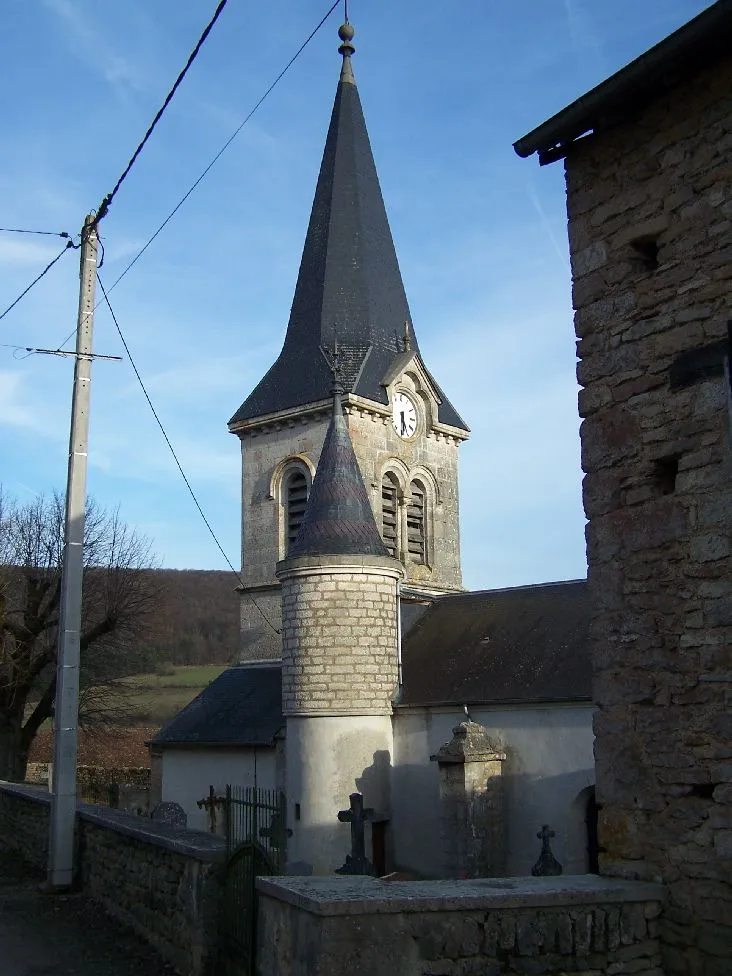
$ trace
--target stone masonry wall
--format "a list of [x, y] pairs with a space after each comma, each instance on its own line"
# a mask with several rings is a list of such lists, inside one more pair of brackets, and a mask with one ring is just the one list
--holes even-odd
[[[391, 559], [372, 558], [373, 563], [384, 563], [384, 568], [353, 565], [357, 557], [302, 557], [291, 562], [298, 565], [308, 563], [307, 575], [285, 575], [282, 580], [283, 626], [282, 690], [284, 714], [325, 714], [331, 713], [391, 714], [391, 701], [398, 685], [397, 608], [396, 582], [399, 574], [398, 565]], [[333, 565], [339, 558], [345, 561], [342, 566]], [[317, 569], [318, 562], [324, 563], [321, 571]]]
[[[600, 810], [601, 869], [604, 874], [661, 878], [669, 884], [670, 899], [661, 924], [667, 974], [728, 974], [732, 955], [732, 467], [730, 452], [730, 391], [722, 371], [722, 352], [732, 305], [732, 63], [729, 58], [621, 125], [578, 143], [566, 160], [569, 226], [579, 363], [580, 405], [589, 578], [595, 610], [592, 631], [595, 676], [597, 793]], [[693, 372], [695, 351], [713, 344], [710, 369]]]
[[[81, 805], [77, 816], [75, 872], [84, 891], [111, 915], [136, 931], [184, 976], [200, 976], [214, 971], [217, 940], [217, 921], [221, 896], [219, 867], [226, 853], [221, 839], [190, 831], [179, 831], [123, 812]], [[0, 783], [0, 845], [19, 851], [27, 860], [41, 868], [46, 868], [50, 805], [50, 794], [32, 788]]]
[[[330, 407], [302, 416], [294, 415], [240, 431], [242, 458], [242, 576], [246, 589], [241, 598], [241, 660], [279, 658], [282, 645], [275, 631], [280, 628], [281, 594], [275, 580], [276, 563], [285, 556], [284, 511], [276, 486], [278, 466], [287, 458], [301, 456], [316, 468], [332, 412]], [[458, 438], [445, 431], [421, 428], [414, 440], [402, 440], [393, 429], [389, 408], [371, 410], [353, 403], [346, 406], [347, 426], [378, 525], [381, 520], [381, 483], [385, 470], [395, 470], [404, 490], [413, 478], [421, 479], [427, 491], [427, 564], [406, 561], [407, 582], [432, 588], [452, 590], [461, 588], [458, 492]]]
[[[407, 481], [410, 473], [426, 480], [433, 511], [429, 542], [432, 556], [431, 567], [408, 566], [409, 578], [449, 589], [461, 589], [458, 495], [458, 440], [449, 434], [432, 430], [410, 441], [401, 439], [393, 429], [388, 407], [380, 413], [352, 405], [346, 407], [346, 418], [355, 453], [377, 520], [380, 525], [381, 478], [390, 461], [397, 459]], [[280, 521], [279, 499], [271, 492], [271, 482], [278, 465], [288, 457], [304, 455], [316, 468], [332, 411], [329, 407], [319, 413], [286, 419], [242, 432], [242, 574], [246, 586], [264, 586], [274, 582], [276, 562], [285, 556]]]
[[354, 406], [346, 409], [349, 432], [378, 526], [381, 525], [381, 485], [386, 469], [393, 470], [399, 479], [401, 488], [406, 491], [412, 479], [421, 479], [427, 491], [427, 530], [428, 566], [406, 561], [406, 585], [413, 583], [451, 590], [462, 589], [460, 554], [458, 482], [458, 452], [460, 441], [448, 434], [431, 430], [411, 441], [401, 439], [394, 430], [390, 415], [384, 416]]
[[521, 973], [539, 976], [663, 976], [658, 938], [659, 894], [647, 886], [624, 902], [621, 896], [580, 891], [572, 898], [540, 892], [535, 878], [506, 881], [387, 883], [366, 879], [336, 882], [320, 879], [330, 890], [318, 891], [316, 879], [260, 879], [258, 976], [335, 976], [342, 973], [364, 976], [496, 976]]

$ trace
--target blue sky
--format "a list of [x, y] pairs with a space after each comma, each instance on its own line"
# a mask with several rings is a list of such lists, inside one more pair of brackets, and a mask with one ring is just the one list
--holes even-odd
[[[585, 567], [574, 349], [562, 167], [517, 158], [512, 142], [709, 5], [698, 0], [570, 0], [350, 2], [350, 18], [356, 29], [354, 67], [417, 334], [428, 366], [473, 430], [461, 456], [461, 510], [464, 582], [473, 589], [582, 577]], [[268, 100], [110, 298], [154, 403], [216, 533], [236, 566], [239, 558], [239, 445], [225, 424], [277, 355], [284, 334], [339, 69], [337, 9]], [[215, 0], [4, 0], [5, 95], [0, 183], [0, 225], [73, 232], [111, 188], [215, 7]], [[102, 277], [108, 288], [252, 107], [329, 7], [326, 0], [231, 1], [101, 227], [106, 255]], [[89, 491], [150, 537], [163, 566], [223, 569], [225, 564], [197, 514], [126, 361], [93, 365]], [[45, 356], [26, 357], [0, 345], [0, 481], [21, 501], [65, 484], [72, 360]], [[0, 343], [55, 347], [74, 329], [78, 286], [77, 252], [70, 252], [0, 324]], [[0, 306], [5, 307], [61, 247], [54, 239], [0, 234]], [[121, 345], [107, 311], [100, 307], [95, 326], [95, 351], [120, 356]]]

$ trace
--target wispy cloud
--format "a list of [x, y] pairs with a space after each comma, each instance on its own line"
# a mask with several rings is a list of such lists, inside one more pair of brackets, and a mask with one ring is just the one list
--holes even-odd
[[527, 182], [527, 191], [529, 198], [537, 212], [552, 247], [558, 256], [565, 271], [570, 273], [570, 266], [567, 254], [567, 247], [562, 245], [559, 241], [552, 227], [545, 210], [537, 194], [534, 186], [532, 182]]
[[0, 266], [37, 266], [39, 271], [60, 251], [64, 243], [60, 238], [56, 240], [51, 244], [47, 243], [48, 238], [42, 242], [37, 238], [33, 238], [1, 234], [0, 239]]
[[90, 12], [72, 0], [43, 0], [45, 6], [57, 16], [63, 25], [69, 46], [73, 54], [104, 78], [110, 85], [140, 91], [145, 87], [135, 66], [130, 60], [116, 53], [108, 41], [106, 35], [94, 27]]
[[596, 73], [604, 71], [603, 63], [604, 59], [602, 47], [599, 37], [591, 25], [590, 18], [583, 5], [582, 0], [563, 0], [567, 23], [570, 42], [579, 66], [584, 70], [590, 70]]
[[0, 371], [0, 426], [30, 430], [36, 433], [46, 433], [45, 427], [40, 420], [37, 410], [29, 402], [25, 402], [22, 394], [23, 376], [18, 372]]

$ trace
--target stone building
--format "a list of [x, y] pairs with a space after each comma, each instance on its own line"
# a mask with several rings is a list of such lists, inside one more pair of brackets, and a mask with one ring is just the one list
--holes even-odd
[[[353, 32], [347, 25], [340, 30], [343, 63], [284, 346], [278, 360], [228, 424], [241, 440], [243, 537], [242, 660], [215, 681], [156, 736], [152, 743], [159, 797], [181, 803], [191, 826], [206, 828], [206, 814], [198, 802], [228, 783], [286, 790], [290, 865], [301, 872], [329, 873], [345, 861], [350, 833], [335, 817], [355, 789], [374, 812], [368, 828], [368, 854], [379, 873], [399, 867], [420, 876], [449, 877], [491, 873], [528, 874], [539, 855], [537, 832], [547, 822], [555, 832], [555, 852], [569, 872], [593, 868], [594, 782], [586, 583], [578, 581], [468, 594], [462, 590], [460, 569], [457, 452], [469, 431], [420, 358], [351, 67]], [[341, 389], [333, 400], [334, 371]]]
[[521, 157], [537, 152], [542, 165], [564, 158], [576, 332], [578, 337], [581, 431], [592, 622], [597, 777], [602, 873], [615, 876], [664, 879], [670, 896], [661, 921], [667, 974], [726, 974], [731, 970], [732, 950], [732, 463], [730, 452], [730, 326], [732, 299], [732, 2], [722, 0], [516, 143]]

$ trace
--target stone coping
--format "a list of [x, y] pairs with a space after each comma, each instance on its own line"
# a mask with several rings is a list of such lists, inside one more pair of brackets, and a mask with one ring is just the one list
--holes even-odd
[[404, 577], [404, 568], [398, 560], [389, 556], [356, 554], [309, 555], [305, 554], [278, 561], [276, 565], [276, 574], [279, 579], [301, 575], [337, 575], [365, 571], [395, 579]]
[[[162, 848], [181, 855], [208, 862], [224, 861], [226, 855], [226, 845], [224, 839], [204, 832], [174, 828], [168, 824], [160, 823], [120, 810], [82, 803], [77, 806], [78, 816], [87, 822]], [[50, 807], [52, 795], [42, 788], [0, 781], [0, 793], [13, 795]]]
[[312, 914], [326, 916], [486, 910], [527, 909], [654, 901], [663, 902], [666, 890], [662, 884], [602, 878], [595, 875], [578, 875], [553, 878], [522, 877], [402, 882], [390, 882], [368, 877], [345, 878], [321, 877], [259, 877], [256, 883], [260, 894], [288, 903]]

